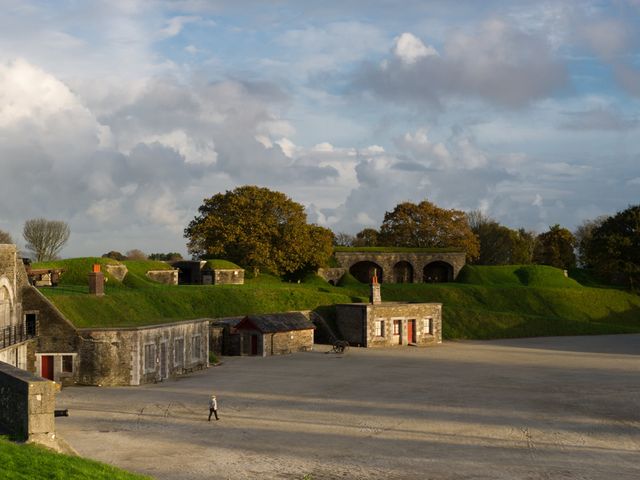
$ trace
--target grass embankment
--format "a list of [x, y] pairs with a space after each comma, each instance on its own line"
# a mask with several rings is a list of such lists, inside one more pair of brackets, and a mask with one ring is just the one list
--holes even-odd
[[0, 477], [4, 479], [50, 479], [54, 480], [81, 479], [128, 480], [138, 480], [149, 479], [149, 477], [133, 474], [108, 465], [78, 457], [58, 454], [41, 447], [29, 444], [17, 444], [0, 437]]
[[[587, 287], [564, 275], [561, 270], [542, 266], [510, 266], [492, 267], [466, 266], [456, 282], [447, 284], [382, 284], [383, 299], [388, 301], [441, 302], [444, 306], [444, 337], [450, 339], [474, 338], [479, 339], [556, 335], [640, 333], [640, 297], [620, 290]], [[67, 269], [57, 289], [42, 289], [76, 326], [130, 326], [202, 317], [217, 317], [315, 308], [331, 320], [333, 304], [366, 301], [369, 287], [346, 275], [335, 288], [315, 276], [308, 277], [301, 284], [283, 282], [274, 277], [262, 274], [254, 279], [248, 279], [244, 285], [196, 286], [168, 286], [155, 283], [146, 278], [143, 271], [148, 265], [136, 265], [122, 283], [112, 278], [107, 284], [105, 297], [99, 298], [86, 295], [87, 287], [77, 285], [81, 278], [84, 285], [93, 259], [60, 261], [55, 265]], [[76, 267], [85, 269], [76, 274]]]

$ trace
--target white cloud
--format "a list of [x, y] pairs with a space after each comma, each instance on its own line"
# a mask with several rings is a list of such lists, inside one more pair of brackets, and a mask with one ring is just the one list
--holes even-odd
[[410, 33], [406, 32], [395, 38], [395, 44], [393, 48], [393, 52], [404, 64], [411, 65], [420, 59], [429, 56], [438, 55], [437, 51], [434, 47], [425, 45], [422, 40]]
[[202, 18], [195, 16], [178, 16], [171, 18], [166, 22], [166, 26], [160, 32], [163, 37], [173, 37], [181, 33], [185, 25], [199, 21]]

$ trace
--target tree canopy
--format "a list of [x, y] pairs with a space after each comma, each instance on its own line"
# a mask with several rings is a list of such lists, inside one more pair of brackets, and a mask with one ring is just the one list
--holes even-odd
[[219, 193], [205, 200], [198, 210], [200, 214], [192, 220], [184, 231], [189, 252], [198, 258], [223, 258], [243, 266], [264, 268], [279, 274], [291, 273], [304, 269], [310, 269], [325, 265], [332, 252], [333, 233], [326, 228], [308, 224], [303, 206], [295, 202], [282, 193], [255, 186], [243, 186], [224, 193]]
[[352, 246], [361, 247], [365, 247], [378, 246], [379, 236], [378, 230], [371, 228], [365, 228], [356, 234], [355, 238], [353, 242]]
[[0, 231], [0, 244], [12, 244], [14, 243], [12, 237], [8, 232], [1, 230]]
[[466, 252], [469, 258], [476, 258], [479, 254], [479, 245], [478, 240], [470, 228], [465, 212], [453, 209], [449, 210], [441, 208], [426, 200], [416, 204], [409, 202], [400, 203], [390, 212], [386, 212], [380, 230], [380, 241], [381, 245], [404, 247], [437, 248], [457, 247]]
[[574, 252], [574, 248], [576, 244], [575, 238], [569, 230], [557, 224], [550, 227], [548, 231], [538, 235], [534, 251], [533, 259], [535, 263], [552, 266], [557, 268], [566, 269], [575, 267], [576, 263], [576, 257]]
[[630, 207], [605, 220], [593, 229], [587, 250], [589, 259], [596, 270], [609, 276], [617, 274], [624, 274], [631, 288], [637, 287], [640, 277], [640, 205]]
[[514, 230], [502, 225], [476, 209], [467, 214], [468, 219], [471, 229], [478, 239], [480, 254], [474, 263], [484, 265], [528, 264], [532, 262], [533, 247], [535, 242], [535, 235], [522, 229]]
[[27, 243], [25, 247], [33, 253], [36, 261], [47, 261], [55, 259], [68, 240], [70, 233], [70, 229], [67, 223], [63, 221], [49, 220], [42, 218], [26, 220], [23, 230], [23, 237]]

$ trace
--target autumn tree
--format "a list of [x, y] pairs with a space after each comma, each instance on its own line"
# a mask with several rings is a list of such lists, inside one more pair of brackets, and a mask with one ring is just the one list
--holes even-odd
[[331, 253], [332, 232], [324, 228], [308, 224], [304, 207], [288, 198], [285, 194], [256, 186], [242, 186], [223, 194], [219, 193], [205, 200], [199, 208], [199, 214], [189, 224], [184, 231], [189, 252], [198, 258], [221, 257], [247, 267], [265, 268], [279, 274], [291, 273], [315, 265], [325, 265]]
[[521, 228], [515, 231], [512, 231], [512, 241], [511, 264], [524, 265], [533, 263], [533, 256], [537, 239], [537, 235], [533, 232]]
[[9, 233], [2, 230], [0, 230], [0, 244], [12, 244], [14, 243], [12, 237]]
[[26, 248], [32, 252], [36, 261], [47, 261], [55, 259], [68, 240], [70, 233], [70, 229], [67, 223], [63, 221], [49, 220], [42, 218], [26, 220], [23, 230], [23, 237], [27, 243]]
[[358, 247], [370, 247], [379, 245], [379, 234], [378, 230], [371, 228], [365, 228], [356, 234], [355, 238], [353, 242], [353, 246]]
[[553, 267], [565, 269], [575, 267], [576, 263], [576, 259], [574, 249], [576, 241], [572, 233], [567, 229], [557, 224], [550, 227], [548, 231], [538, 235], [533, 257], [534, 263], [553, 266]]
[[627, 207], [628, 208], [607, 219], [598, 227], [593, 230], [589, 248], [594, 267], [597, 271], [610, 277], [619, 274], [624, 274], [630, 288], [636, 288], [640, 279], [640, 205]]
[[138, 249], [132, 249], [126, 252], [126, 259], [129, 260], [147, 260], [147, 256], [142, 250]]
[[380, 231], [380, 243], [387, 246], [406, 247], [443, 248], [451, 247], [463, 249], [469, 258], [476, 258], [479, 254], [479, 242], [469, 226], [465, 212], [453, 209], [449, 210], [440, 208], [426, 200], [416, 204], [409, 202], [400, 203], [390, 212], [386, 212]]

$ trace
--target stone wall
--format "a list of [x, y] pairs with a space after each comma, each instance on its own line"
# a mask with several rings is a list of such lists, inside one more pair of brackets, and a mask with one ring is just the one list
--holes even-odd
[[214, 269], [213, 272], [212, 283], [217, 285], [226, 284], [244, 284], [244, 269]]
[[128, 272], [128, 268], [123, 264], [106, 264], [104, 267], [108, 273], [118, 281], [122, 282], [126, 276]]
[[348, 268], [335, 267], [333, 268], [322, 268], [318, 269], [317, 274], [324, 279], [329, 283], [335, 286], [344, 274], [348, 272]]
[[281, 332], [269, 334], [265, 334], [263, 339], [264, 351], [264, 355], [276, 355], [289, 354], [293, 352], [310, 351], [313, 349], [313, 329], [285, 332]]
[[178, 285], [178, 281], [179, 273], [177, 269], [173, 270], [151, 270], [146, 273], [146, 277], [153, 281], [164, 284], [169, 285]]
[[[104, 329], [80, 329], [81, 343], [79, 352], [80, 362], [80, 383], [91, 385], [136, 385], [156, 382], [208, 367], [209, 337], [209, 318], [169, 324], [132, 328]], [[196, 354], [194, 339], [196, 335], [200, 337], [200, 351]], [[147, 363], [146, 352], [152, 352], [151, 364]]]
[[400, 262], [408, 262], [413, 268], [413, 276], [411, 283], [423, 283], [423, 271], [426, 266], [434, 262], [443, 262], [449, 264], [453, 270], [453, 279], [457, 278], [460, 271], [466, 263], [466, 254], [463, 252], [436, 253], [416, 252], [368, 252], [350, 251], [348, 252], [335, 252], [334, 255], [339, 265], [348, 271], [352, 266], [360, 262], [372, 262], [378, 265], [382, 270], [382, 272], [378, 271], [378, 276], [381, 283], [395, 283], [394, 272], [394, 267]]
[[0, 423], [6, 430], [24, 440], [40, 442], [44, 443], [55, 438], [55, 424], [54, 420], [55, 398], [55, 387], [53, 382], [45, 380], [25, 371], [4, 363], [0, 362]]

